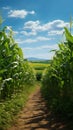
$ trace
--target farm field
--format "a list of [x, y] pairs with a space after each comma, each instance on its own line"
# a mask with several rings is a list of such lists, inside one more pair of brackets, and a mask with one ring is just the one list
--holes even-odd
[[30, 62], [31, 66], [36, 70], [44, 70], [47, 66], [48, 68], [49, 64], [48, 61], [41, 62], [43, 61], [39, 61], [35, 62]]
[[[35, 129], [39, 130], [40, 129], [44, 130], [48, 130], [49, 126], [52, 130], [52, 126], [55, 129], [68, 130], [68, 129], [73, 130], [73, 128], [72, 121], [68, 122], [67, 119], [69, 119], [73, 118], [73, 67], [73, 37], [70, 33], [66, 27], [65, 30], [67, 42], [66, 44], [64, 43], [59, 44], [59, 50], [55, 52], [55, 55], [51, 61], [52, 62], [46, 61], [35, 61], [33, 62], [25, 61], [23, 57], [23, 53], [21, 49], [18, 45], [14, 40], [12, 36], [12, 30], [8, 30], [8, 36], [6, 33], [7, 28], [3, 28], [5, 29], [0, 32], [1, 36], [0, 53], [0, 107], [0, 130], [16, 130], [16, 129], [20, 130], [24, 130], [24, 128], [30, 130]], [[23, 111], [19, 114], [20, 118], [18, 118], [18, 125], [15, 125], [16, 123], [14, 119], [14, 118], [17, 119], [17, 116], [21, 109]], [[61, 113], [60, 118], [61, 116], [62, 122], [59, 117], [57, 120], [54, 115], [55, 113], [57, 118], [58, 114], [59, 114]], [[10, 129], [9, 127], [12, 125], [13, 125]]]
[[[72, 125], [73, 119], [73, 36], [66, 26], [64, 29], [65, 31], [65, 37], [66, 41], [62, 42], [63, 43], [58, 44], [59, 49], [57, 50], [53, 50], [55, 51], [55, 55], [54, 55], [52, 60], [51, 61], [47, 60], [43, 61], [32, 61], [24, 60], [24, 58], [22, 50], [19, 46], [14, 39], [12, 29], [8, 29], [8, 27], [4, 27], [4, 28], [0, 30], [0, 130], [10, 130], [9, 126], [10, 128], [11, 126], [11, 130], [24, 130], [24, 128], [30, 130], [35, 129], [40, 130], [38, 129], [45, 130], [49, 130], [48, 129], [52, 130], [52, 128], [58, 130], [69, 130], [73, 130], [73, 123]], [[17, 124], [16, 122], [17, 116], [20, 111], [22, 111], [19, 116]]]
[[42, 73], [43, 74], [45, 69], [50, 66], [50, 64], [48, 60], [46, 61], [35, 61], [37, 62], [33, 61], [35, 62], [30, 62], [30, 66], [32, 66], [34, 68], [37, 80], [40, 81], [42, 77]]

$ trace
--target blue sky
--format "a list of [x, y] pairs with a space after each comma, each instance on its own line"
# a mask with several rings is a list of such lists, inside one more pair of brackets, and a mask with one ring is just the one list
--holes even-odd
[[53, 49], [58, 49], [58, 43], [60, 43], [62, 41], [64, 29], [62, 29], [66, 26], [69, 27], [70, 17], [71, 16], [73, 15], [73, 0], [0, 0], [0, 11], [4, 20], [3, 26], [7, 26], [12, 27], [13, 30], [15, 35], [14, 36], [17, 43], [18, 41], [19, 46], [22, 48], [24, 55], [25, 58], [30, 57], [34, 57], [46, 59], [51, 59], [54, 53], [49, 51]]

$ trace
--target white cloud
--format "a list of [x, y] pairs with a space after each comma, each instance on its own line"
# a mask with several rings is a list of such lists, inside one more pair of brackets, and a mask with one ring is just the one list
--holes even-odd
[[50, 53], [38, 54], [37, 54], [34, 56], [40, 58], [45, 59], [52, 59], [54, 55], [54, 52], [52, 52]]
[[[22, 48], [22, 49], [24, 53], [25, 56], [26, 54], [26, 58], [29, 57], [36, 57], [44, 59], [52, 59], [55, 53], [54, 51], [50, 52], [50, 50], [56, 50], [54, 49], [58, 50], [59, 48], [58, 49], [58, 44], [53, 44], [55, 45], [50, 44], [49, 45], [45, 45], [34, 47], [26, 47]], [[34, 52], [39, 52], [34, 54], [36, 55], [34, 55], [33, 56]], [[45, 51], [43, 51], [44, 48]], [[33, 52], [33, 53], [32, 54], [32, 52]]]
[[25, 31], [21, 31], [20, 33], [26, 36], [32, 36], [30, 35], [35, 36], [36, 34], [36, 32], [35, 31], [29, 32]]
[[[58, 29], [62, 29], [66, 26], [69, 27], [69, 23], [67, 22], [62, 21], [64, 20], [56, 20], [43, 24], [41, 24], [39, 20], [35, 21], [29, 21], [24, 24], [24, 30], [27, 30], [25, 31], [29, 30], [32, 32], [30, 33], [35, 32], [36, 35], [38, 31], [39, 32], [46, 31], [57, 30], [59, 30], [57, 31], [56, 32], [56, 34], [60, 34], [63, 33], [58, 31], [60, 30]], [[54, 32], [53, 31], [53, 33], [54, 33]]]
[[28, 50], [33, 50], [33, 48], [29, 47], [25, 47], [21, 49], [25, 50], [23, 51]]
[[42, 41], [47, 41], [51, 40], [51, 38], [43, 37], [37, 37], [34, 39], [27, 39], [26, 38], [25, 43], [34, 43]]
[[35, 39], [27, 39], [23, 42], [26, 43], [34, 43], [38, 41]]
[[[48, 60], [53, 58], [54, 54], [54, 52], [48, 53], [47, 51], [46, 53], [42, 54], [44, 53], [39, 54], [41, 53], [38, 54], [37, 52], [34, 56], [32, 53], [31, 53], [26, 56], [26, 58], [27, 58], [31, 57], [44, 59]], [[26, 55], [25, 53], [24, 55]]]
[[19, 39], [14, 40], [19, 44], [23, 44], [24, 42], [24, 40], [17, 38]]
[[36, 40], [39, 41], [46, 41], [51, 40], [51, 38], [43, 37], [37, 37]]
[[58, 49], [58, 44], [53, 44], [55, 45], [44, 45], [39, 48], [43, 49], [50, 49], [48, 50]]
[[57, 26], [59, 28], [69, 27], [70, 24], [67, 22], [63, 22], [65, 21], [60, 20]]
[[[55, 49], [58, 50], [59, 48], [58, 48], [58, 44], [54, 44], [54, 45], [50, 44], [48, 45], [37, 46], [37, 47], [25, 47], [21, 49], [23, 50], [25, 56], [26, 55], [26, 59], [27, 57], [38, 57], [38, 58], [42, 58], [42, 59], [52, 59], [55, 53], [54, 51], [50, 52], [50, 50], [55, 50]], [[34, 52], [40, 52], [35, 54], [35, 55], [33, 55]], [[45, 50], [45, 52], [43, 52], [43, 49]], [[33, 53], [32, 52], [33, 52]], [[27, 55], [26, 54], [27, 54]]]
[[43, 24], [42, 26], [39, 20], [36, 21], [29, 21], [24, 24], [24, 29], [29, 29], [33, 31], [44, 31], [45, 30], [45, 26]]
[[29, 43], [34, 43], [42, 41], [43, 43], [43, 41], [47, 41], [52, 40], [51, 38], [43, 37], [37, 37], [33, 39], [29, 38], [24, 40], [20, 39], [16, 39], [16, 42], [20, 44]]
[[24, 18], [29, 14], [35, 14], [35, 11], [31, 11], [21, 10], [10, 10], [8, 13], [8, 17], [12, 17], [21, 18], [23, 19]]
[[17, 31], [13, 31], [14, 34], [19, 34], [19, 32]]
[[7, 30], [11, 30], [12, 28], [12, 26], [6, 26]]
[[34, 51], [45, 49], [52, 50], [57, 49], [55, 50], [59, 49], [58, 44], [53, 44], [55, 45], [43, 45], [35, 48], [33, 47], [34, 48], [28, 47], [24, 47], [23, 50], [36, 50]]
[[52, 30], [48, 32], [48, 35], [62, 35], [64, 31], [64, 29], [60, 30]]
[[68, 28], [69, 24], [68, 22], [65, 22], [62, 20], [57, 19], [59, 20], [55, 20], [51, 22], [47, 23], [47, 25], [53, 28], [53, 27], [64, 28], [66, 25]]
[[1, 7], [5, 10], [7, 10], [11, 8], [8, 6], [4, 6], [6, 7]]
[[31, 14], [35, 14], [35, 11], [30, 11], [27, 13]]
[[16, 39], [16, 41], [18, 44], [31, 43], [35, 43], [36, 41], [36, 39], [28, 39], [24, 40], [20, 39]]

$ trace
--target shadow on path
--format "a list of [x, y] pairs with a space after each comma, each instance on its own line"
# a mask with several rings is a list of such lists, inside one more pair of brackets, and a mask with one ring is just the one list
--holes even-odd
[[27, 103], [26, 107], [22, 110], [18, 116], [16, 123], [17, 124], [13, 124], [15, 125], [13, 126], [8, 130], [73, 130], [72, 124], [71, 126], [70, 124], [60, 121], [59, 117], [58, 119], [50, 112], [48, 112], [45, 102], [41, 95], [40, 90], [40, 88], [38, 87], [35, 93], [31, 95], [28, 102]]

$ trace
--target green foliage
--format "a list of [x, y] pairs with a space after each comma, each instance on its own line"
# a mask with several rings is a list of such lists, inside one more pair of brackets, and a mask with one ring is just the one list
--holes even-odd
[[35, 79], [35, 76], [33, 70], [30, 66], [28, 62], [26, 61], [24, 61], [23, 54], [21, 48], [19, 48], [18, 44], [14, 41], [13, 37], [13, 33], [11, 29], [7, 27], [4, 28], [4, 29], [0, 31], [0, 98], [3, 99], [9, 98], [13, 95], [11, 94], [18, 93], [16, 92], [23, 88], [24, 83], [26, 83], [33, 84]]
[[35, 90], [35, 86], [27, 85], [25, 86], [24, 87], [22, 92], [22, 90], [16, 94], [14, 94], [11, 100], [9, 98], [7, 101], [3, 102], [0, 103], [0, 130], [5, 130], [9, 127], [10, 127], [11, 124], [15, 121], [15, 117], [20, 110], [24, 107], [28, 99], [30, 93]]
[[[35, 76], [34, 71], [28, 62], [24, 60], [22, 51], [20, 47], [18, 45], [13, 38], [13, 33], [11, 29], [7, 27], [6, 27], [0, 30], [0, 130], [2, 130], [6, 129], [10, 125], [13, 120], [14, 117], [18, 112], [25, 104], [26, 100], [27, 102], [28, 95], [33, 87], [33, 86], [35, 82]], [[1, 21], [0, 21], [1, 24], [3, 22]]]
[[73, 37], [70, 32], [69, 32], [67, 28], [65, 28], [65, 32], [66, 42], [59, 44], [59, 50], [55, 51], [55, 55], [52, 60], [50, 65], [43, 76], [42, 83], [42, 91], [46, 99], [48, 100], [49, 106], [57, 112], [64, 114], [66, 116], [73, 116], [73, 110], [72, 112], [73, 108]]

